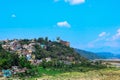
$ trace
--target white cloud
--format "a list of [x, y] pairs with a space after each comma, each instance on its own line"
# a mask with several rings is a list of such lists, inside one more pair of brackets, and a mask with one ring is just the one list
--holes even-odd
[[65, 2], [71, 4], [71, 5], [75, 5], [85, 3], [85, 0], [64, 0]]
[[12, 14], [11, 17], [14, 18], [17, 16], [14, 14]]
[[115, 40], [120, 39], [120, 29], [118, 29], [116, 34], [112, 37], [112, 40]]
[[65, 27], [70, 28], [72, 26], [66, 21], [62, 21], [64, 22], [58, 22], [57, 25], [59, 27]]
[[[76, 5], [80, 4], [85, 3], [85, 0], [63, 0], [65, 3], [69, 3], [71, 5]], [[54, 2], [57, 2], [62, 1], [62, 0], [54, 0]]]
[[87, 46], [89, 48], [102, 47], [100, 46], [104, 45], [105, 40], [106, 42], [105, 38], [102, 38], [100, 37], [88, 43]]
[[102, 37], [107, 35], [107, 33], [105, 32], [103, 32], [99, 34], [99, 37]]
[[88, 43], [88, 47], [91, 48], [101, 47], [105, 47], [118, 48], [120, 44], [120, 29], [118, 29], [116, 34], [112, 35], [108, 34], [110, 33], [103, 32], [98, 35], [98, 38]]
[[61, 0], [54, 0], [54, 2], [59, 2]]
[[90, 42], [89, 42], [87, 46], [90, 48], [101, 47], [102, 46], [106, 46], [106, 42], [109, 41], [109, 36], [110, 34], [106, 32], [101, 32], [96, 39]]
[[105, 32], [101, 32], [103, 33], [99, 34], [97, 38], [91, 41], [86, 44], [82, 44], [84, 45], [84, 49], [93, 50], [98, 52], [101, 51], [111, 51], [112, 53], [112, 51], [116, 53], [119, 53], [120, 45], [120, 28], [115, 32], [117, 33], [110, 35], [112, 34]]

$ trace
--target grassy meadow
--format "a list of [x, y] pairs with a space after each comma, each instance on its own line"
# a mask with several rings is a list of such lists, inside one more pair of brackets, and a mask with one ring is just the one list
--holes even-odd
[[39, 71], [43, 73], [41, 77], [36, 77], [27, 79], [26, 77], [26, 80], [120, 80], [120, 68], [109, 68], [111, 69], [106, 69], [96, 70], [85, 72], [77, 72], [71, 71], [73, 72], [67, 72], [63, 73], [58, 71], [44, 70], [40, 69], [42, 70]]
[[31, 78], [31, 80], [120, 80], [120, 69], [103, 69], [101, 70], [97, 70], [85, 72], [69, 72], [53, 75], [55, 76], [51, 75], [52, 76], [48, 75], [45, 75], [39, 78]]
[[62, 72], [57, 70], [53, 70], [40, 68], [39, 70], [40, 74], [41, 75], [36, 75], [35, 77], [31, 77], [17, 78], [16, 77], [4, 79], [5, 78], [0, 78], [0, 80], [120, 80], [120, 68], [110, 68], [97, 70], [93, 70], [85, 72], [79, 72], [75, 71], [69, 72]]

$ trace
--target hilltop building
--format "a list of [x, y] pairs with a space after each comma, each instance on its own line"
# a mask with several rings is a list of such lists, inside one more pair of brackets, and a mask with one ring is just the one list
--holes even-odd
[[60, 43], [64, 45], [69, 47], [70, 46], [70, 42], [65, 41], [61, 40], [60, 39]]

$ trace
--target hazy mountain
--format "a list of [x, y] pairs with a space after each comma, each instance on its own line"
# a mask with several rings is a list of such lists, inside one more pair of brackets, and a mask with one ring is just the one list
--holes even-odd
[[95, 53], [83, 50], [79, 49], [76, 49], [74, 50], [82, 56], [88, 59], [99, 59], [102, 58]]
[[99, 53], [94, 53], [104, 59], [109, 59], [116, 58], [114, 53], [108, 52], [97, 52]]
[[98, 52], [96, 53], [92, 52], [79, 49], [76, 49], [74, 50], [78, 53], [82, 56], [88, 59], [115, 59], [119, 58], [120, 60], [120, 54], [116, 54], [109, 52]]
[[120, 54], [115, 54], [115, 57], [120, 59]]

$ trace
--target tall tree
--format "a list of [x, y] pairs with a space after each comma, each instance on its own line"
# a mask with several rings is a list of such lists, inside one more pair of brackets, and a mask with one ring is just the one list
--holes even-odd
[[48, 42], [48, 37], [45, 37], [45, 41]]

